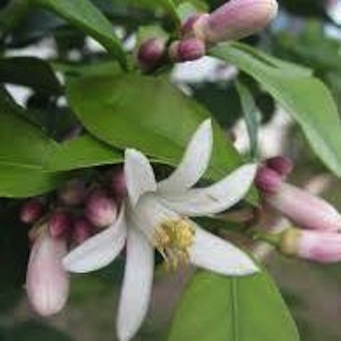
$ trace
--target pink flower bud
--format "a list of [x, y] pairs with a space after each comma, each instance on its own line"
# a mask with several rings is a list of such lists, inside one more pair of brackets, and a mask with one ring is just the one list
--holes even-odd
[[147, 71], [151, 70], [161, 64], [163, 57], [165, 53], [166, 43], [165, 39], [161, 38], [152, 38], [142, 43], [139, 48], [137, 57], [139, 64], [142, 69]]
[[69, 289], [69, 280], [68, 275], [62, 266], [62, 258], [67, 254], [66, 242], [62, 240], [52, 238], [46, 232], [39, 235], [33, 245], [30, 255], [27, 272], [26, 283], [26, 287], [29, 300], [34, 310], [41, 315], [46, 316], [58, 313], [64, 306], [67, 300]]
[[237, 40], [253, 34], [263, 29], [273, 20], [277, 13], [278, 7], [276, 0], [230, 0], [209, 15], [203, 15], [194, 23], [193, 28], [195, 36], [209, 43], [216, 43], [229, 40]]
[[282, 213], [300, 227], [308, 229], [324, 231], [337, 231], [341, 230], [341, 217], [338, 211], [330, 204], [324, 200], [305, 191], [287, 183], [282, 183], [276, 193], [266, 195], [265, 198], [268, 204]]
[[44, 208], [42, 203], [37, 199], [33, 199], [26, 201], [22, 206], [20, 212], [20, 219], [23, 223], [30, 224], [34, 223], [35, 222], [40, 218], [42, 217], [43, 212]]
[[177, 62], [193, 61], [202, 57], [205, 55], [206, 51], [205, 43], [201, 40], [196, 38], [190, 38], [180, 41], [176, 41], [172, 43], [169, 49], [169, 56], [172, 61]]
[[94, 225], [98, 227], [105, 227], [111, 225], [116, 220], [117, 212], [117, 207], [115, 201], [111, 198], [101, 191], [97, 191], [92, 193], [88, 199], [86, 204], [85, 213], [86, 218]]
[[266, 194], [272, 194], [277, 192], [282, 182], [282, 178], [281, 177], [277, 172], [270, 168], [265, 166], [260, 166], [257, 171], [257, 173], [255, 179], [255, 185], [262, 191]]
[[124, 174], [125, 173], [121, 170], [114, 172], [111, 177], [111, 191], [114, 196], [118, 201], [122, 201], [127, 194], [127, 189]]
[[289, 229], [284, 231], [280, 245], [281, 251], [285, 254], [294, 256], [313, 261], [323, 263], [332, 263], [341, 261], [341, 234], [336, 233], [313, 231], [306, 231], [295, 229]]
[[91, 233], [93, 228], [91, 224], [85, 219], [80, 218], [80, 219], [75, 220], [74, 225], [73, 223], [72, 237], [73, 241], [74, 241], [79, 244], [83, 243], [83, 242], [91, 236]]
[[56, 211], [51, 214], [51, 215], [48, 221], [48, 225], [49, 231], [52, 237], [56, 238], [65, 237], [66, 235], [69, 231], [72, 223], [72, 219], [69, 213], [68, 213], [64, 211]]
[[293, 163], [290, 158], [283, 156], [275, 156], [277, 157], [268, 158], [266, 161], [266, 166], [272, 169], [277, 172], [282, 176], [285, 177], [291, 173], [293, 169]]
[[197, 13], [192, 15], [182, 24], [181, 31], [183, 37], [188, 37], [192, 35], [193, 33], [193, 27], [196, 22], [203, 14], [204, 13]]
[[71, 206], [76, 206], [82, 204], [86, 198], [87, 192], [85, 185], [81, 180], [75, 179], [68, 182], [63, 186], [59, 192], [59, 199], [65, 204]]

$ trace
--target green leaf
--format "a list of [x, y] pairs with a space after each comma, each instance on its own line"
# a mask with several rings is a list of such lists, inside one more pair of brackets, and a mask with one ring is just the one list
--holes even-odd
[[31, 87], [38, 92], [50, 94], [60, 94], [62, 91], [61, 86], [52, 69], [49, 64], [39, 58], [31, 57], [14, 57], [10, 58], [0, 58], [0, 81], [4, 83], [9, 83]]
[[341, 176], [341, 135], [340, 133], [341, 125], [336, 106], [328, 90], [321, 81], [304, 73], [296, 72], [289, 72], [287, 68], [271, 66], [253, 55], [257, 54], [257, 50], [253, 50], [253, 54], [247, 51], [239, 44], [222, 44], [212, 49], [209, 53], [213, 56], [235, 65], [256, 79], [286, 110], [292, 114], [294, 118], [301, 127], [310, 144], [315, 152], [328, 167], [339, 176]]
[[40, 194], [48, 191], [55, 187], [62, 179], [61, 175], [52, 173], [47, 173], [43, 171], [43, 166], [46, 160], [58, 145], [46, 136], [37, 128], [20, 116], [20, 111], [1, 91], [0, 96], [0, 196], [5, 197], [26, 197]]
[[[194, 101], [181, 93], [178, 89], [169, 84], [166, 80], [129, 74], [125, 76], [117, 77], [93, 77], [71, 80], [67, 86], [67, 95], [71, 105], [76, 114], [88, 130], [98, 138], [117, 148], [123, 149], [129, 147], [136, 148], [149, 155], [167, 164], [177, 165], [192, 134], [203, 120], [209, 117], [209, 113]], [[229, 171], [239, 166], [241, 161], [232, 144], [228, 142], [221, 130], [214, 124], [215, 141], [211, 167], [211, 176], [218, 178], [224, 176]]]
[[181, 19], [182, 22], [184, 22], [192, 15], [201, 12], [207, 12], [208, 8], [207, 4], [199, 1], [176, 1], [180, 3], [177, 7], [177, 11], [178, 15]]
[[158, 1], [152, 0], [111, 0], [113, 3], [118, 4], [122, 4], [126, 6], [129, 5], [139, 8], [146, 8], [150, 10], [159, 11], [160, 9], [167, 13], [175, 24], [178, 25], [180, 24], [180, 20], [177, 14], [176, 7], [173, 0], [156, 0]]
[[176, 7], [173, 1], [174, 0], [161, 0], [160, 3], [162, 3], [163, 6], [170, 15], [176, 24], [179, 25], [181, 24]]
[[118, 163], [123, 161], [123, 156], [118, 151], [102, 142], [87, 134], [70, 141], [60, 144], [55, 150], [46, 162], [45, 169], [47, 171], [62, 171], [95, 166]]
[[240, 103], [239, 96], [234, 86], [232, 86], [231, 82], [226, 83], [218, 82], [199, 82], [201, 83], [191, 85], [191, 91], [195, 99], [200, 103], [205, 106], [216, 119], [223, 128], [227, 129], [231, 129], [242, 116], [242, 110]]
[[88, 0], [30, 0], [34, 5], [41, 6], [49, 10], [54, 12], [90, 35], [100, 43], [110, 52], [116, 57], [122, 66], [126, 67], [126, 56], [122, 46], [115, 33], [113, 26], [97, 8]]
[[22, 197], [22, 198], [34, 196], [45, 193], [55, 188], [64, 178], [62, 174], [54, 173], [47, 173], [40, 169], [26, 168], [21, 166], [13, 165], [0, 164], [0, 197], [10, 197], [17, 198]]
[[242, 108], [243, 108], [244, 116], [248, 132], [250, 143], [251, 156], [256, 160], [258, 155], [258, 131], [259, 125], [261, 118], [261, 116], [253, 97], [251, 93], [245, 85], [238, 81], [236, 81], [236, 88], [239, 94]]
[[271, 67], [277, 68], [293, 75], [312, 76], [314, 72], [310, 68], [280, 59], [263, 52], [263, 51], [256, 49], [248, 45], [236, 42], [234, 42], [233, 45], [234, 46], [248, 54], [249, 54], [261, 62], [266, 64]]
[[266, 341], [270, 340], [283, 341], [298, 341], [299, 337], [294, 323], [280, 295], [271, 279], [263, 273], [245, 277], [225, 277], [206, 272], [199, 272], [194, 277], [182, 299], [173, 322], [168, 341], [186, 341], [190, 340], [201, 341]]
[[0, 97], [0, 164], [9, 164], [21, 167], [41, 168], [46, 159], [56, 146], [56, 143], [43, 134], [40, 130], [21, 117], [19, 109], [15, 108], [13, 104], [9, 103], [7, 99]]

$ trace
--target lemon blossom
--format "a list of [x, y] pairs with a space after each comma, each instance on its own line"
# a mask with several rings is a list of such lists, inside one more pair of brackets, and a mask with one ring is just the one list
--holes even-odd
[[154, 257], [154, 248], [160, 252], [168, 266], [174, 269], [181, 263], [191, 263], [200, 267], [225, 275], [244, 275], [256, 272], [258, 268], [249, 257], [230, 243], [204, 230], [187, 217], [212, 215], [225, 210], [238, 202], [247, 192], [255, 176], [256, 168], [254, 164], [244, 165], [220, 181], [205, 188], [192, 188], [198, 181], [207, 169], [212, 149], [212, 130], [210, 120], [206, 120], [200, 126], [190, 141], [183, 158], [176, 170], [166, 179], [157, 184], [153, 170], [147, 158], [141, 152], [131, 149], [126, 150], [125, 157], [124, 172], [128, 194], [115, 224], [85, 242], [66, 256], [63, 262], [65, 268], [72, 272], [82, 273], [98, 269], [112, 262], [126, 244], [126, 259], [125, 272], [117, 317], [117, 332], [120, 341], [130, 340], [139, 328], [147, 312], [153, 279]]

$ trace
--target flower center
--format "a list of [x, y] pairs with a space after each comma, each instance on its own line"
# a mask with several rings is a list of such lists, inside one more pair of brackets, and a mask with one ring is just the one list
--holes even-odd
[[153, 238], [154, 244], [157, 250], [158, 250], [165, 260], [166, 265], [167, 269], [175, 270], [179, 264], [187, 264], [189, 261], [189, 249], [194, 241], [195, 230], [188, 220], [183, 218], [181, 219], [163, 221], [155, 231]]

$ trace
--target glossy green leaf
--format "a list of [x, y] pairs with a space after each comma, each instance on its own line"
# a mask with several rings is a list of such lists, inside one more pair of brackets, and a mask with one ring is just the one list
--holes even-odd
[[45, 160], [56, 146], [56, 143], [51, 140], [47, 137], [37, 128], [23, 118], [19, 116], [18, 112], [4, 101], [0, 100], [0, 164], [11, 164], [24, 167], [41, 168]]
[[263, 273], [247, 277], [229, 278], [205, 272], [199, 272], [194, 277], [183, 297], [177, 310], [168, 341], [186, 341], [190, 340], [201, 341], [266, 341], [270, 340], [283, 341], [298, 341], [299, 337], [294, 323], [280, 295], [271, 279]]
[[52, 173], [47, 173], [43, 171], [43, 166], [46, 160], [58, 145], [46, 136], [37, 128], [24, 119], [20, 114], [20, 110], [1, 92], [0, 99], [0, 197], [27, 197], [43, 193], [49, 191], [57, 185], [61, 179], [60, 175]]
[[62, 91], [61, 86], [52, 69], [47, 62], [35, 57], [14, 57], [10, 58], [0, 58], [0, 81], [3, 83], [9, 83], [31, 87], [38, 92], [50, 94], [60, 94]]
[[126, 66], [126, 58], [125, 53], [115, 33], [113, 26], [97, 8], [88, 0], [30, 0], [34, 5], [41, 6], [49, 10], [54, 12], [66, 20], [84, 31], [95, 39], [117, 58], [121, 65]]
[[[67, 93], [70, 104], [78, 117], [91, 133], [111, 145], [121, 149], [128, 147], [136, 148], [153, 157], [165, 163], [176, 165], [179, 160], [190, 137], [202, 121], [209, 117], [209, 113], [194, 101], [169, 84], [166, 80], [129, 74], [124, 76], [114, 78], [106, 77], [100, 77], [82, 78], [70, 81], [67, 87]], [[235, 168], [242, 162], [232, 145], [215, 123], [214, 128], [215, 136], [214, 153], [211, 165], [212, 175], [216, 178], [223, 176], [230, 170]]]
[[12, 197], [14, 198], [35, 196], [49, 191], [55, 188], [64, 178], [61, 174], [55, 173], [49, 173], [45, 172], [40, 169], [26, 168], [15, 165], [0, 164], [0, 197]]
[[293, 63], [277, 58], [262, 51], [254, 48], [249, 45], [244, 44], [236, 42], [235, 41], [232, 45], [237, 48], [252, 56], [257, 60], [261, 62], [266, 64], [271, 67], [280, 69], [280, 70], [294, 75], [311, 76], [313, 75], [313, 71], [309, 68], [298, 64]]
[[48, 159], [45, 166], [45, 170], [50, 171], [62, 171], [101, 165], [118, 163], [123, 161], [123, 155], [113, 148], [89, 135], [84, 135], [73, 140], [60, 144]]
[[18, 166], [36, 168], [41, 168], [46, 159], [56, 146], [56, 143], [50, 139], [37, 128], [20, 116], [20, 111], [5, 99], [1, 96], [0, 101], [0, 164], [10, 164]]
[[337, 109], [331, 95], [328, 90], [321, 81], [307, 74], [294, 71], [289, 72], [287, 67], [283, 68], [278, 65], [277, 67], [267, 64], [260, 59], [255, 57], [256, 49], [251, 53], [240, 47], [240, 44], [223, 44], [213, 48], [210, 52], [211, 55], [235, 65], [245, 72], [251, 75], [291, 114], [301, 127], [310, 144], [315, 152], [328, 167], [339, 176], [341, 176], [341, 133], [340, 135], [341, 124]]

